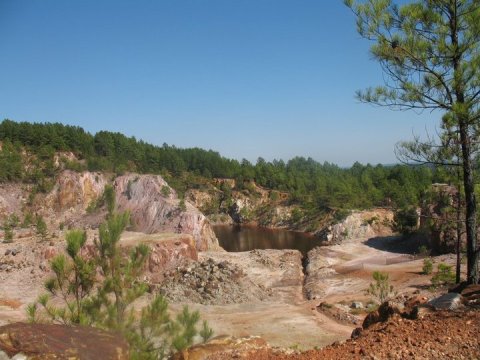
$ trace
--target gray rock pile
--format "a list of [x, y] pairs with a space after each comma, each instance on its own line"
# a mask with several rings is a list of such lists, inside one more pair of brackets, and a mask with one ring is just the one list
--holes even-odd
[[172, 302], [185, 302], [198, 303], [206, 305], [221, 305], [246, 302], [265, 299], [271, 294], [268, 290], [248, 279], [243, 271], [237, 266], [226, 261], [216, 262], [212, 259], [207, 259], [201, 262], [191, 262], [166, 273], [164, 282], [161, 285], [160, 292]]

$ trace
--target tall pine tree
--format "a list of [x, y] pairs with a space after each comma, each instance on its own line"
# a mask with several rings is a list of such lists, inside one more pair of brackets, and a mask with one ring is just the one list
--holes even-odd
[[389, 0], [373, 0], [363, 1], [345, 0], [346, 5], [352, 9], [357, 19], [357, 28], [360, 35], [373, 42], [371, 52], [375, 60], [379, 62], [386, 76], [384, 85], [358, 92], [358, 98], [365, 102], [400, 110], [417, 109], [437, 110], [443, 114], [443, 124], [445, 129], [458, 128], [461, 151], [461, 160], [466, 207], [467, 261], [467, 283], [478, 283], [478, 257], [476, 216], [477, 210], [474, 188], [474, 169], [473, 158], [479, 127], [480, 115], [480, 3], [476, 0], [417, 0], [400, 6]]

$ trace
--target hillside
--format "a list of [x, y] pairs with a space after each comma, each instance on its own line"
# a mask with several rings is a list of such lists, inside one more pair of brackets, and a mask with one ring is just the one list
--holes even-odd
[[202, 189], [212, 183], [212, 179], [235, 179], [235, 189], [239, 191], [248, 190], [251, 181], [264, 188], [287, 194], [289, 202], [300, 206], [304, 211], [317, 213], [337, 209], [368, 208], [374, 206], [403, 206], [418, 203], [422, 192], [433, 182], [441, 182], [443, 175], [428, 167], [365, 165], [355, 163], [349, 170], [326, 162], [322, 164], [308, 158], [297, 157], [287, 161], [280, 160], [266, 161], [259, 157], [255, 165], [246, 160], [239, 161], [225, 158], [215, 151], [196, 148], [184, 149], [165, 144], [157, 146], [117, 133], [101, 131], [93, 135], [78, 127], [59, 124], [14, 122], [5, 119], [0, 125], [0, 140], [1, 144], [0, 161], [0, 181], [19, 181], [36, 184], [39, 191], [46, 191], [50, 185], [49, 178], [58, 174], [59, 169], [65, 168], [77, 171], [100, 171], [120, 175], [126, 172], [160, 174], [182, 197], [188, 189]]

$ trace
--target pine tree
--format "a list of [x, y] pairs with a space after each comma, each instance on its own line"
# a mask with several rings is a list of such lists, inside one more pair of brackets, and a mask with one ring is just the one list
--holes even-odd
[[47, 234], [47, 225], [42, 216], [37, 216], [36, 221], [36, 232], [42, 241], [46, 240]]
[[[32, 320], [39, 320], [38, 316], [37, 307], [39, 305], [43, 308], [47, 316], [51, 321], [58, 322], [65, 324], [91, 324], [92, 320], [85, 311], [90, 304], [89, 296], [90, 297], [95, 283], [96, 267], [95, 263], [93, 259], [86, 259], [79, 254], [80, 249], [83, 247], [86, 241], [86, 233], [78, 230], [74, 230], [67, 233], [66, 238], [67, 245], [66, 250], [67, 256], [61, 254], [53, 258], [50, 265], [54, 275], [44, 283], [48, 293], [40, 296], [36, 304], [31, 305], [28, 310], [29, 315]], [[63, 302], [65, 306], [55, 306], [49, 301], [53, 298], [60, 298]]]
[[480, 3], [476, 0], [415, 0], [399, 7], [390, 0], [373, 0], [365, 1], [345, 0], [346, 5], [350, 7], [356, 16], [358, 33], [363, 37], [374, 42], [371, 49], [374, 59], [379, 62], [386, 76], [384, 85], [358, 93], [358, 98], [365, 102], [400, 110], [415, 109], [437, 111], [443, 113], [442, 124], [445, 130], [457, 128], [461, 151], [460, 157], [463, 173], [463, 187], [465, 195], [466, 209], [465, 217], [467, 244], [467, 283], [478, 283], [478, 259], [476, 219], [477, 215], [477, 206], [475, 197], [474, 168], [473, 157], [477, 148], [476, 139], [478, 135], [480, 119], [480, 23]]
[[9, 225], [11, 224], [5, 224], [3, 228], [4, 232], [4, 243], [12, 243], [13, 241], [13, 231], [11, 226]]
[[[90, 325], [119, 332], [124, 335], [130, 346], [131, 359], [164, 359], [174, 352], [192, 345], [195, 337], [199, 335], [204, 339], [211, 337], [213, 332], [205, 322], [199, 334], [197, 327], [200, 316], [196, 310], [192, 312], [185, 306], [175, 319], [169, 316], [167, 299], [160, 295], [156, 295], [151, 303], [142, 309], [139, 316], [134, 311], [133, 302], [146, 293], [147, 285], [140, 280], [149, 251], [148, 247], [142, 244], [135, 247], [127, 254], [119, 245], [120, 236], [129, 222], [129, 213], [113, 214], [99, 228], [99, 239], [94, 242], [94, 257], [83, 256], [81, 250], [86, 242], [85, 231], [73, 230], [67, 234], [66, 255], [58, 255], [50, 262], [54, 276], [45, 283], [48, 294], [41, 295], [35, 303], [28, 306], [27, 311], [30, 321], [35, 322], [51, 321], [57, 323]], [[101, 277], [97, 274], [99, 269]], [[64, 305], [53, 305], [60, 303]]]

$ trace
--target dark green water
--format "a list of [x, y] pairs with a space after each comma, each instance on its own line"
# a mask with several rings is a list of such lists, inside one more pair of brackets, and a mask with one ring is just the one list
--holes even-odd
[[313, 236], [298, 232], [275, 229], [269, 229], [260, 227], [231, 225], [218, 225], [213, 227], [215, 233], [221, 246], [227, 251], [232, 252], [237, 252], [248, 251], [256, 249], [295, 249], [305, 254], [310, 250], [316, 246], [321, 245], [321, 241], [317, 238]]

